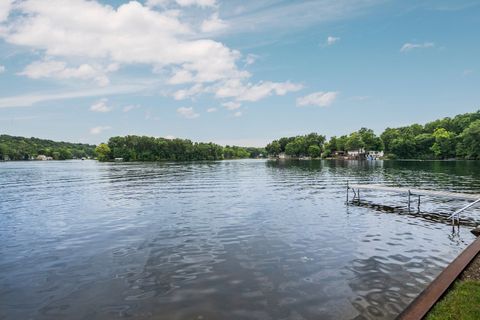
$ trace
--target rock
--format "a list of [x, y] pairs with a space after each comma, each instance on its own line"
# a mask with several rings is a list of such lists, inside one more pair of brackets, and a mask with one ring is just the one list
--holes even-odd
[[471, 231], [475, 236], [479, 237], [480, 235], [480, 227], [477, 227], [472, 230]]

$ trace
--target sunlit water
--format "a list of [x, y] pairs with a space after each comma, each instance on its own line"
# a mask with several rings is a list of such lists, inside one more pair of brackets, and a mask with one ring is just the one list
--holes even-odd
[[[473, 193], [480, 193], [480, 164], [476, 162], [284, 162], [249, 160], [197, 163], [105, 164], [89, 161], [0, 163], [0, 319], [393, 319], [428, 283], [474, 239], [469, 227], [462, 227], [453, 234], [451, 225], [407, 214], [381, 212], [365, 206], [345, 206], [345, 182], [372, 182], [395, 186], [408, 186]], [[464, 201], [424, 198], [421, 211], [447, 214], [464, 205]], [[381, 192], [365, 192], [361, 197], [373, 203], [406, 206], [406, 196]], [[478, 218], [478, 211], [472, 210], [467, 214]]]

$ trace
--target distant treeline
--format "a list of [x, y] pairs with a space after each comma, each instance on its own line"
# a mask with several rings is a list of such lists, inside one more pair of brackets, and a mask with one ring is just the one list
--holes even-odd
[[417, 124], [396, 128], [388, 128], [378, 137], [371, 129], [363, 128], [350, 134], [331, 138], [327, 141], [325, 136], [315, 133], [299, 136], [281, 138], [270, 143], [264, 148], [249, 148], [234, 146], [222, 146], [212, 143], [199, 143], [183, 139], [170, 139], [139, 136], [111, 137], [107, 143], [103, 143], [96, 147], [94, 145], [60, 142], [35, 138], [28, 138], [0, 135], [0, 160], [27, 160], [44, 154], [58, 160], [87, 157], [97, 157], [101, 161], [111, 161], [119, 157], [125, 161], [184, 161], [256, 158], [268, 155], [276, 156], [282, 153], [295, 157], [309, 156], [315, 158], [332, 156], [337, 153], [363, 149], [367, 151], [385, 151], [385, 157], [392, 159], [480, 159], [480, 111], [434, 121], [423, 125]]
[[480, 111], [456, 116], [452, 118], [445, 118], [428, 123], [424, 125], [416, 124], [404, 127], [394, 128], [387, 128], [380, 136], [376, 136], [372, 129], [363, 128], [350, 134], [338, 137], [334, 136], [327, 142], [324, 136], [313, 133], [308, 135], [282, 138], [274, 141], [266, 146], [267, 154], [275, 156], [282, 153], [295, 157], [303, 156], [320, 157], [331, 157], [337, 152], [344, 152], [362, 149], [369, 151], [385, 151], [386, 158], [397, 159], [447, 159], [451, 158], [466, 159], [480, 159]]
[[95, 157], [95, 145], [61, 142], [56, 142], [49, 140], [34, 138], [28, 138], [5, 135], [0, 135], [0, 160], [28, 160], [32, 158], [36, 158], [39, 155], [45, 155], [57, 160], [62, 160], [86, 157]]
[[123, 137], [113, 137], [109, 139], [108, 143], [102, 143], [96, 148], [96, 152], [100, 161], [110, 161], [121, 158], [124, 161], [184, 161], [207, 160], [235, 159], [248, 158], [256, 158], [266, 154], [265, 149], [259, 148], [246, 148], [234, 146], [227, 146], [223, 147], [213, 143], [198, 143], [182, 139], [170, 139], [130, 135]]

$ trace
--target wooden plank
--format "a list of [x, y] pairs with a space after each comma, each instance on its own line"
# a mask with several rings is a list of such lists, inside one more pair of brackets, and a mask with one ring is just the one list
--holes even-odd
[[468, 265], [480, 252], [480, 238], [477, 238], [474, 242], [467, 247], [451, 264], [447, 266], [433, 282], [398, 316], [397, 320], [421, 320], [435, 304]]
[[467, 200], [476, 200], [480, 198], [480, 194], [470, 194], [454, 192], [444, 191], [440, 191], [420, 189], [400, 187], [389, 187], [389, 186], [370, 184], [372, 185], [362, 184], [357, 184], [353, 185], [348, 186], [353, 189], [374, 190], [385, 191], [399, 193], [407, 193], [410, 191], [411, 195], [432, 196], [450, 198], [462, 199]]

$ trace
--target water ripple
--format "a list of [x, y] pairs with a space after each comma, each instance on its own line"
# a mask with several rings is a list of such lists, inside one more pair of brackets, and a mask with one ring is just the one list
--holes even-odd
[[[393, 319], [473, 238], [466, 227], [453, 236], [448, 225], [401, 212], [384, 213], [371, 206], [345, 206], [345, 183], [370, 183], [475, 193], [480, 191], [480, 168], [476, 162], [369, 162], [315, 161], [282, 162], [249, 160], [189, 163], [98, 163], [93, 161], [31, 162], [0, 163], [0, 319], [114, 319], [118, 318], [151, 319]], [[427, 198], [422, 204], [422, 211], [448, 214], [465, 202]], [[362, 195], [371, 202], [400, 207], [406, 204], [402, 196], [386, 193], [366, 192]], [[471, 221], [480, 221], [478, 212], [472, 211]]]

